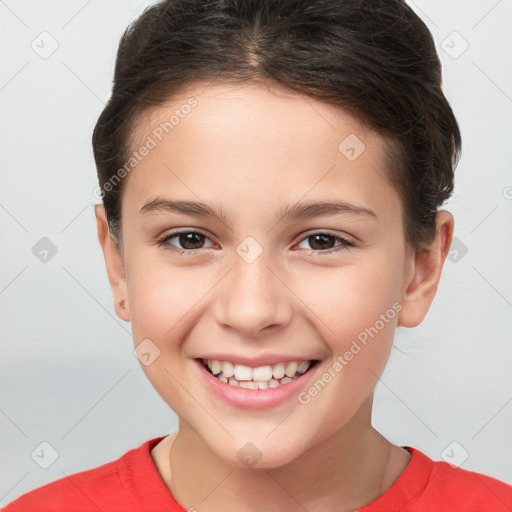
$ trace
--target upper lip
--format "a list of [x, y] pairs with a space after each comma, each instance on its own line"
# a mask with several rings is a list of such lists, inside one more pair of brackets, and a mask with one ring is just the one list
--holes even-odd
[[307, 361], [314, 361], [318, 359], [301, 356], [293, 356], [281, 354], [266, 354], [255, 357], [249, 357], [231, 354], [203, 354], [197, 358], [202, 359], [224, 361], [228, 361], [237, 364], [252, 367], [257, 367], [269, 365], [274, 365], [280, 363]]

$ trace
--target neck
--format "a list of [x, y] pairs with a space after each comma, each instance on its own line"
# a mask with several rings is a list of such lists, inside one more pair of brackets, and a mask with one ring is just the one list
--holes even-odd
[[285, 512], [303, 509], [313, 512], [341, 511], [358, 509], [372, 502], [389, 488], [403, 471], [409, 460], [408, 452], [389, 443], [371, 425], [371, 411], [372, 401], [370, 397], [348, 423], [329, 437], [321, 441], [288, 464], [273, 468], [241, 468], [232, 466], [219, 458], [187, 424], [180, 422], [179, 431], [169, 444], [162, 444], [162, 455], [157, 466], [176, 500], [186, 508], [203, 512], [225, 512], [227, 502], [231, 510], [257, 511], [275, 509]]

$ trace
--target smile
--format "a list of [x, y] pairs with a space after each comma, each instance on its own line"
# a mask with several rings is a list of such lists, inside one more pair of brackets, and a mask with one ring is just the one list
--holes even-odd
[[219, 380], [232, 386], [250, 389], [262, 389], [275, 388], [289, 383], [298, 378], [309, 370], [318, 361], [300, 361], [282, 362], [277, 364], [254, 367], [233, 363], [229, 361], [225, 361], [202, 359], [201, 362], [208, 372]]

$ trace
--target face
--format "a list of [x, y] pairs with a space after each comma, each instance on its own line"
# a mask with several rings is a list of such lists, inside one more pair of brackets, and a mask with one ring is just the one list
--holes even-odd
[[[388, 358], [410, 276], [410, 253], [404, 239], [401, 198], [386, 177], [385, 141], [342, 110], [289, 91], [255, 84], [239, 87], [218, 84], [191, 88], [168, 104], [152, 111], [138, 121], [133, 147], [140, 157], [125, 184], [122, 203], [122, 257], [127, 301], [124, 317], [131, 321], [135, 344], [146, 354], [142, 367], [155, 388], [184, 423], [219, 457], [240, 467], [245, 450], [255, 450], [261, 457], [255, 467], [273, 467], [290, 462], [320, 442], [340, 432], [368, 400]], [[257, 384], [243, 384], [264, 389], [240, 388], [240, 382], [251, 379]], [[202, 360], [217, 361], [208, 372]], [[174, 113], [172, 129], [166, 124]], [[201, 208], [182, 202], [202, 204]], [[138, 151], [144, 144], [151, 149]]]

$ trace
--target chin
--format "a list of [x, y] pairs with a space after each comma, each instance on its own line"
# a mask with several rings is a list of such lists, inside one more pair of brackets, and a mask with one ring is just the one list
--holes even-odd
[[217, 446], [210, 446], [214, 453], [226, 463], [237, 468], [254, 469], [269, 469], [284, 466], [294, 461], [304, 450], [304, 442], [299, 442], [295, 443], [292, 441], [284, 446], [280, 439], [269, 440], [264, 438], [253, 437], [254, 441], [249, 441], [247, 437], [242, 438], [235, 438], [230, 442], [221, 447]]

